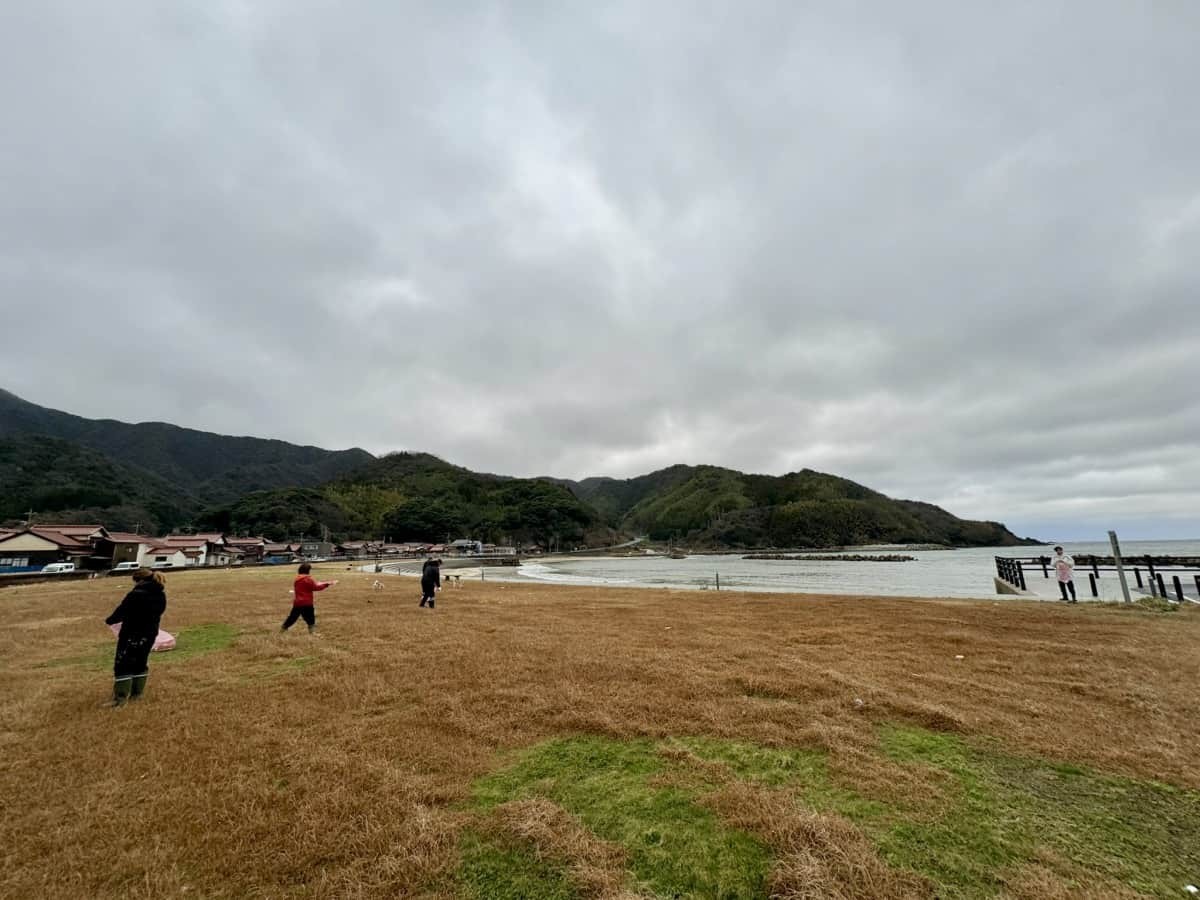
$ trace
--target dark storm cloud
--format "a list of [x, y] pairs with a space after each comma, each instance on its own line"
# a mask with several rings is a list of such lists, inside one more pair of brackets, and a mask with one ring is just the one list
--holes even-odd
[[0, 383], [31, 400], [86, 415], [153, 420], [337, 446], [426, 449], [473, 468], [517, 474], [632, 475], [682, 460], [777, 472], [809, 465], [1031, 532], [1092, 535], [1115, 523], [1162, 535], [1200, 532], [1200, 418], [1194, 374], [1200, 348], [1200, 126], [1190, 94], [1200, 79], [1200, 14], [1193, 3], [921, 4], [494, 4], [125, 4], [118, 9], [49, 2], [6, 11], [0, 32], [0, 96], [6, 116], [0, 151], [0, 286], [6, 331]]

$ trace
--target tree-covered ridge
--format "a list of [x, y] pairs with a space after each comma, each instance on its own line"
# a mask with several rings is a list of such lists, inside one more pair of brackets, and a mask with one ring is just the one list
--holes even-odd
[[1005, 546], [1022, 542], [1000, 523], [963, 520], [931, 504], [893, 499], [847, 479], [809, 470], [778, 476], [748, 474], [713, 466], [676, 466], [630, 480], [591, 479], [569, 485], [576, 494], [604, 512], [611, 525], [629, 533], [647, 534], [652, 540], [685, 542], [698, 547], [820, 547], [880, 543], [938, 543], [956, 546]]
[[0, 439], [0, 522], [23, 521], [30, 510], [42, 521], [51, 518], [57, 522], [101, 522], [116, 530], [130, 530], [140, 525], [143, 532], [163, 531], [190, 520], [200, 506], [195, 497], [151, 473], [115, 462], [97, 451], [66, 441], [38, 435], [15, 435]]
[[604, 541], [608, 534], [595, 511], [562, 486], [535, 479], [520, 479], [478, 474], [424, 453], [390, 454], [317, 489], [262, 492], [250, 494], [230, 506], [209, 514], [208, 523], [234, 532], [259, 533], [278, 539], [320, 534], [322, 525], [340, 538], [389, 538], [394, 541], [442, 541], [468, 537], [490, 542], [568, 546], [593, 539]]
[[320, 485], [372, 460], [372, 455], [360, 449], [332, 451], [310, 446], [300, 446], [277, 440], [220, 435], [163, 423], [132, 424], [106, 419], [92, 420], [29, 403], [0, 389], [0, 436], [41, 435], [66, 440], [106, 455], [114, 464], [129, 466], [151, 474], [196, 497], [203, 504], [229, 503], [254, 490]]

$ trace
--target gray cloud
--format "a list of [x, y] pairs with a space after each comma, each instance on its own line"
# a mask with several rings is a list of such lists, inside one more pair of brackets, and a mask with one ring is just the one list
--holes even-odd
[[1193, 4], [1056, 3], [1001, 8], [948, 2], [884, 5], [760, 3], [706, 9], [687, 3], [545, 4], [243, 4], [231, 1], [187, 6], [133, 3], [114, 9], [50, 2], [7, 11], [0, 33], [0, 295], [6, 327], [0, 383], [33, 401], [88, 415], [151, 420], [342, 447], [426, 449], [473, 468], [517, 474], [631, 475], [683, 460], [778, 473], [807, 465], [1050, 537], [1092, 536], [1115, 524], [1150, 535], [1200, 535], [1200, 410], [1194, 375], [1200, 351], [1200, 124], [1190, 95], [1200, 79], [1200, 10]]

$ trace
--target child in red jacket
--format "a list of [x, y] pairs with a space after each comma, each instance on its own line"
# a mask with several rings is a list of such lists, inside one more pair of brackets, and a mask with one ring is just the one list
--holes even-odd
[[330, 582], [317, 582], [310, 576], [311, 566], [307, 562], [300, 565], [293, 589], [293, 608], [283, 623], [281, 631], [286, 632], [299, 618], [303, 617], [310, 633], [315, 630], [314, 593], [320, 591], [339, 583], [335, 580]]

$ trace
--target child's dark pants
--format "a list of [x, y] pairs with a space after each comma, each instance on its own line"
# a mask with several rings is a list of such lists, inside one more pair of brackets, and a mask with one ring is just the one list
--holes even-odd
[[314, 607], [310, 605], [294, 605], [282, 626], [282, 630], [286, 631], [300, 618], [302, 617], [311, 631], [315, 626], [315, 616]]

